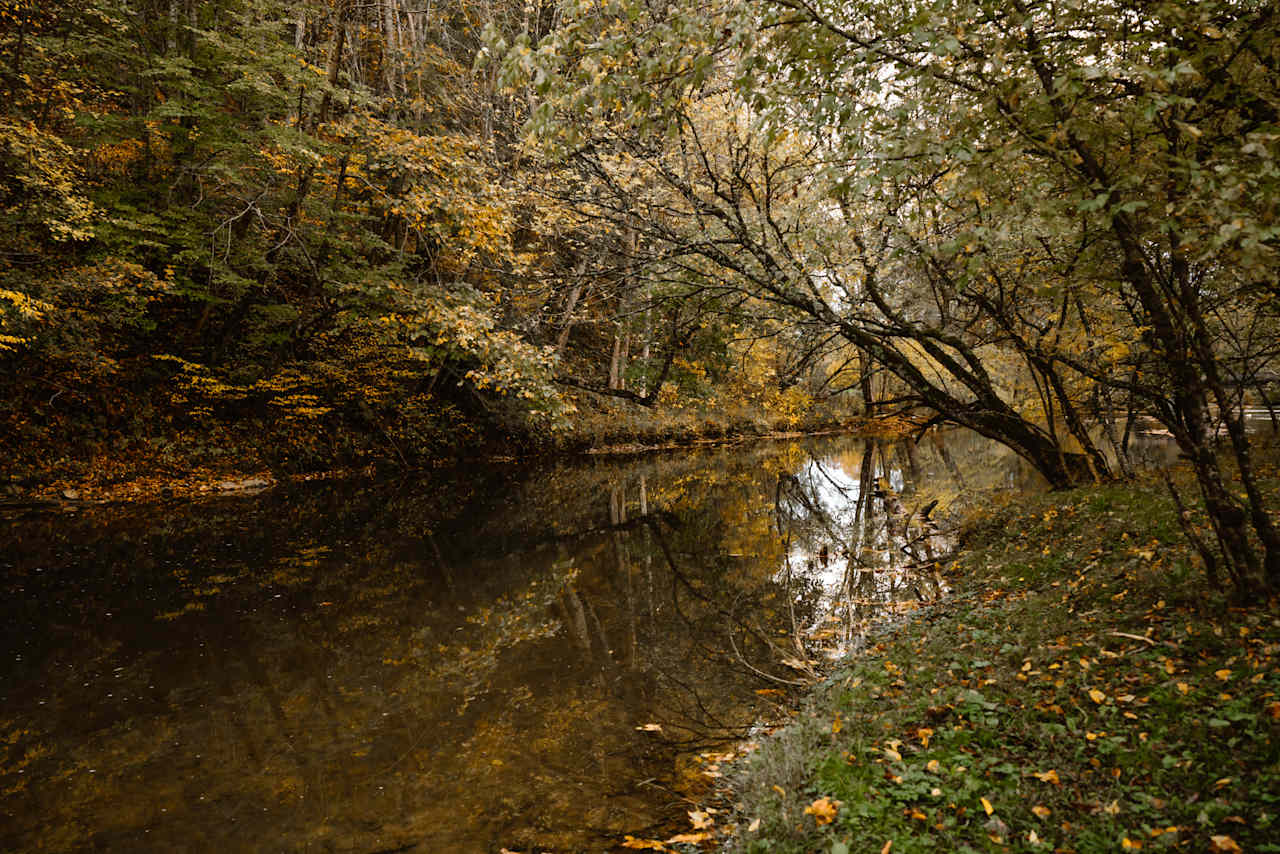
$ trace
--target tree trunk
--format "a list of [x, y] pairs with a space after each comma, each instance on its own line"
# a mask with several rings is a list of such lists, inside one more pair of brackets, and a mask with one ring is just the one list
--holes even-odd
[[323, 93], [320, 107], [316, 121], [316, 128], [328, 122], [332, 103], [332, 90], [337, 84], [345, 42], [347, 25], [351, 12], [351, 0], [339, 0], [339, 5], [336, 11], [336, 16], [334, 43], [329, 59], [326, 78], [328, 85]]
[[876, 404], [872, 386], [871, 362], [865, 350], [858, 348], [859, 373], [859, 384], [864, 406], [864, 414], [869, 417], [874, 416]]

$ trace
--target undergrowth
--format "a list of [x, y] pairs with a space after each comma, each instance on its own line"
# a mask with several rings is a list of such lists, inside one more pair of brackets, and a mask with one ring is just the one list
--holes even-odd
[[973, 529], [967, 549], [952, 567], [958, 595], [926, 609], [840, 668], [818, 688], [794, 723], [763, 742], [736, 780], [737, 833], [726, 849], [754, 854], [801, 852], [1090, 852], [1135, 850], [1280, 852], [1280, 623], [1274, 602], [1236, 604], [1206, 584], [1181, 534], [1173, 503], [1157, 480], [1046, 494], [995, 512]]

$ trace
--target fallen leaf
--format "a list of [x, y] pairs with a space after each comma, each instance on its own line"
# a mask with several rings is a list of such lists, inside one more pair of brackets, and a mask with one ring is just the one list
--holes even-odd
[[639, 839], [629, 835], [627, 835], [622, 845], [623, 848], [664, 851], [668, 850], [666, 846], [662, 841], [654, 840]]
[[883, 752], [886, 757], [893, 761], [901, 761], [902, 757], [900, 753], [892, 747], [886, 747]]
[[995, 811], [991, 803], [984, 797], [980, 797], [980, 801], [985, 812], [989, 817]]
[[820, 826], [830, 824], [835, 818], [841, 802], [832, 800], [826, 796], [816, 800], [804, 809], [804, 814], [813, 815], [816, 823]]
[[1214, 675], [1220, 680], [1224, 682], [1229, 680], [1233, 672], [1229, 669], [1221, 669], [1214, 672]]
[[886, 841], [881, 850], [879, 854], [888, 854], [893, 844], [893, 840], [891, 839]]
[[831, 730], [833, 734], [837, 734], [843, 729], [842, 716], [838, 713], [833, 721]]
[[1039, 818], [1044, 819], [1051, 815], [1051, 810], [1043, 805], [1038, 805], [1031, 807], [1031, 811]]
[[1095, 703], [1100, 704], [1104, 702], [1107, 696], [1101, 691], [1095, 688], [1096, 689], [1090, 689], [1088, 693], [1090, 697]]
[[688, 814], [691, 824], [695, 830], [704, 830], [713, 826], [715, 822], [706, 811], [689, 811]]
[[926, 764], [926, 770], [933, 773], [939, 773], [941, 768], [939, 761], [935, 759], [931, 759]]
[[707, 832], [699, 832], [695, 833], [688, 833], [678, 834], [664, 841], [668, 844], [697, 844], [708, 839], [712, 839], [714, 834]]
[[1210, 837], [1211, 844], [1209, 850], [1218, 854], [1238, 854], [1243, 851], [1239, 846], [1230, 836], [1224, 835], [1215, 835]]
[[1176, 686], [1180, 693], [1185, 694], [1189, 693], [1191, 689], [1187, 683], [1183, 682], [1179, 682]]
[[634, 728], [638, 731], [655, 732], [662, 732], [662, 725], [655, 723], [648, 723]]
[[1033, 775], [1041, 781], [1050, 783], [1054, 785], [1060, 785], [1060, 780], [1056, 770], [1052, 769], [1045, 772], [1038, 772]]
[[1137, 850], [1142, 848], [1143, 843], [1139, 840], [1131, 840], [1127, 837], [1122, 838], [1122, 848], [1125, 850]]
[[761, 824], [761, 819], [757, 817], [752, 820], [748, 826], [748, 832], [755, 833], [759, 828]]

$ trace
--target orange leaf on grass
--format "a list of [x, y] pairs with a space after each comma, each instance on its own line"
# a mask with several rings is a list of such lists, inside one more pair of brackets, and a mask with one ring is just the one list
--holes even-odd
[[832, 823], [842, 802], [833, 800], [827, 797], [823, 797], [816, 800], [804, 809], [804, 814], [813, 815], [816, 823], [820, 826]]

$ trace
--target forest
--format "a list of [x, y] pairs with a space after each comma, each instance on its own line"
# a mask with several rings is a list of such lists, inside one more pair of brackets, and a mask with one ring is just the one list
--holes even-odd
[[1249, 594], [1280, 587], [1280, 533], [1258, 483], [1244, 413], [1275, 398], [1280, 242], [1280, 14], [1268, 2], [910, 2], [791, 0], [489, 2], [378, 0], [5, 0], [0, 5], [0, 254], [1, 442], [13, 491], [57, 473], [210, 465], [244, 462], [301, 472], [383, 460], [414, 467], [484, 447], [508, 453], [565, 445], [640, 420], [683, 434], [891, 415], [965, 426], [1012, 449], [1057, 488], [1124, 477], [1134, 424], [1153, 419], [1191, 463], [1209, 531], [1196, 542], [1208, 571]]

